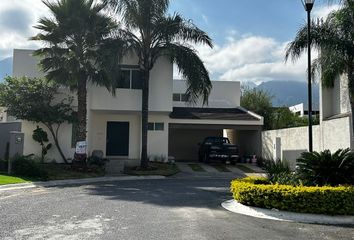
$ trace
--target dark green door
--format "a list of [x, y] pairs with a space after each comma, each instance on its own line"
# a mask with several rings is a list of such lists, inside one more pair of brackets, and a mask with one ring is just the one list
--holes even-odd
[[128, 156], [129, 154], [129, 122], [107, 122], [107, 129], [106, 150], [106, 155], [109, 156]]

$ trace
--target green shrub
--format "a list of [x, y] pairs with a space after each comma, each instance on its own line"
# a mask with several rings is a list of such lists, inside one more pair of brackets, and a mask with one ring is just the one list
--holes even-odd
[[46, 171], [36, 162], [32, 159], [32, 156], [16, 156], [12, 161], [12, 170], [15, 175], [32, 178], [40, 180], [48, 180], [49, 177], [47, 171]]
[[330, 185], [335, 186], [341, 184], [354, 184], [354, 153], [349, 149], [342, 150], [341, 149], [332, 154], [328, 149], [322, 152], [306, 152], [302, 153], [300, 158], [297, 161], [297, 174], [299, 178], [303, 180], [304, 184], [309, 185], [320, 185], [318, 186]]
[[8, 169], [8, 162], [0, 159], [0, 172], [6, 172]]
[[271, 183], [288, 184], [293, 185], [297, 183], [297, 181], [296, 177], [291, 171], [289, 165], [287, 161], [282, 161], [279, 159], [275, 160], [264, 160], [264, 168]]
[[322, 187], [292, 186], [288, 185], [270, 184], [269, 180], [265, 178], [249, 178], [239, 179], [231, 181], [231, 191], [235, 200], [246, 205], [272, 209], [272, 208], [289, 211], [305, 213], [327, 214], [334, 215], [354, 215], [354, 186]]

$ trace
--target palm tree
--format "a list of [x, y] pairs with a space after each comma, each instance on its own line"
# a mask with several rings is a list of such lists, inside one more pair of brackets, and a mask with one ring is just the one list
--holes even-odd
[[[334, 87], [334, 82], [341, 74], [346, 74], [348, 78], [348, 85], [352, 112], [353, 114], [354, 100], [354, 2], [350, 0], [343, 1], [341, 8], [329, 14], [326, 20], [313, 21], [311, 24], [311, 36], [312, 40], [311, 45], [322, 52], [320, 53], [318, 58], [314, 60], [312, 72], [320, 74], [322, 85], [325, 87]], [[290, 58], [294, 61], [298, 60], [301, 55], [307, 48], [308, 43], [307, 36], [307, 25], [303, 25], [299, 30], [295, 38], [288, 46], [285, 59], [287, 60]]]
[[77, 141], [86, 141], [87, 111], [87, 90], [86, 86], [88, 82], [95, 84], [106, 86], [109, 90], [114, 91], [111, 81], [112, 78], [108, 71], [113, 69], [118, 56], [110, 54], [110, 47], [117, 47], [120, 43], [116, 40], [112, 40], [112, 32], [116, 29], [117, 25], [113, 20], [102, 13], [104, 6], [103, 4], [94, 4], [94, 0], [60, 0], [53, 2], [46, 0], [42, 2], [51, 10], [52, 18], [43, 17], [35, 27], [42, 32], [31, 38], [42, 42], [47, 46], [36, 51], [35, 54], [41, 57], [40, 64], [48, 79], [67, 86], [72, 90], [76, 90], [78, 98], [77, 120], [78, 122], [77, 137]]
[[141, 168], [148, 168], [147, 149], [149, 90], [150, 71], [159, 57], [166, 56], [179, 67], [180, 72], [187, 81], [187, 89], [186, 93], [190, 102], [195, 103], [201, 98], [203, 103], [207, 103], [209, 93], [212, 87], [208, 72], [195, 50], [186, 43], [205, 44], [213, 48], [212, 41], [209, 36], [190, 21], [185, 20], [182, 16], [177, 13], [171, 16], [167, 14], [169, 4], [169, 0], [103, 0], [113, 12], [117, 13], [125, 27], [119, 30], [117, 36], [121, 41], [129, 43], [119, 50], [119, 56], [123, 55], [127, 53], [133, 53], [137, 55], [139, 60], [138, 63], [143, 81], [142, 96], [142, 117], [141, 128], [142, 132], [141, 151]]

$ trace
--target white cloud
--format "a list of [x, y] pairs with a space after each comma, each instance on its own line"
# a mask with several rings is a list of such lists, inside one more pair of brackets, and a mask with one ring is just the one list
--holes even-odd
[[[259, 36], [247, 35], [239, 36], [234, 32], [229, 32], [232, 34], [226, 37], [226, 41], [224, 45], [216, 45], [213, 50], [205, 46], [195, 46], [210, 73], [213, 80], [237, 81], [246, 82], [250, 81], [256, 83], [273, 80], [283, 80], [306, 81], [306, 76], [307, 64], [306, 53], [295, 63], [290, 61], [286, 63], [284, 59], [285, 55], [285, 50], [288, 42], [279, 42], [272, 38]], [[174, 74], [176, 78], [179, 78], [178, 74]], [[316, 52], [313, 52], [313, 56], [316, 57]]]
[[321, 18], [326, 19], [327, 17], [332, 11], [337, 10], [341, 7], [340, 6], [339, 4], [324, 4], [317, 7], [317, 6], [314, 7], [313, 12], [313, 17], [316, 18]]
[[[9, 0], [1, 0], [0, 3], [0, 59], [7, 57], [12, 55], [12, 49], [17, 48], [35, 48], [39, 46], [39, 44], [35, 42], [28, 40], [31, 36], [36, 35], [37, 31], [33, 27], [41, 16], [48, 15], [45, 5], [39, 0], [23, 0], [19, 1]], [[11, 20], [11, 16], [13, 17]]]

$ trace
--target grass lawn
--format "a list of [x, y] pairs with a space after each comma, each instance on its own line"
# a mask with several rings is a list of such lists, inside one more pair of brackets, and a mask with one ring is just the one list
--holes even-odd
[[0, 185], [13, 184], [20, 183], [24, 183], [29, 182], [29, 181], [23, 178], [11, 176], [5, 175], [0, 174]]
[[255, 173], [257, 172], [252, 169], [246, 166], [242, 165], [237, 165], [235, 166], [244, 172], [249, 173]]
[[187, 165], [194, 171], [197, 172], [206, 172], [206, 171], [203, 167], [198, 164], [194, 163], [190, 164]]
[[174, 164], [153, 163], [150, 163], [150, 169], [146, 170], [143, 170], [138, 167], [126, 168], [124, 171], [125, 174], [133, 175], [138, 176], [159, 175], [164, 176], [171, 176], [176, 174], [180, 172], [179, 168]]
[[49, 179], [47, 180], [57, 180], [74, 179], [87, 178], [100, 177], [105, 175], [104, 171], [102, 169], [98, 169], [94, 171], [88, 172], [75, 171], [70, 168], [70, 166], [62, 164], [41, 164], [41, 166], [47, 173], [48, 171]]
[[220, 172], [231, 172], [229, 169], [228, 170], [224, 164], [212, 163], [209, 165], [213, 167], [216, 169]]

